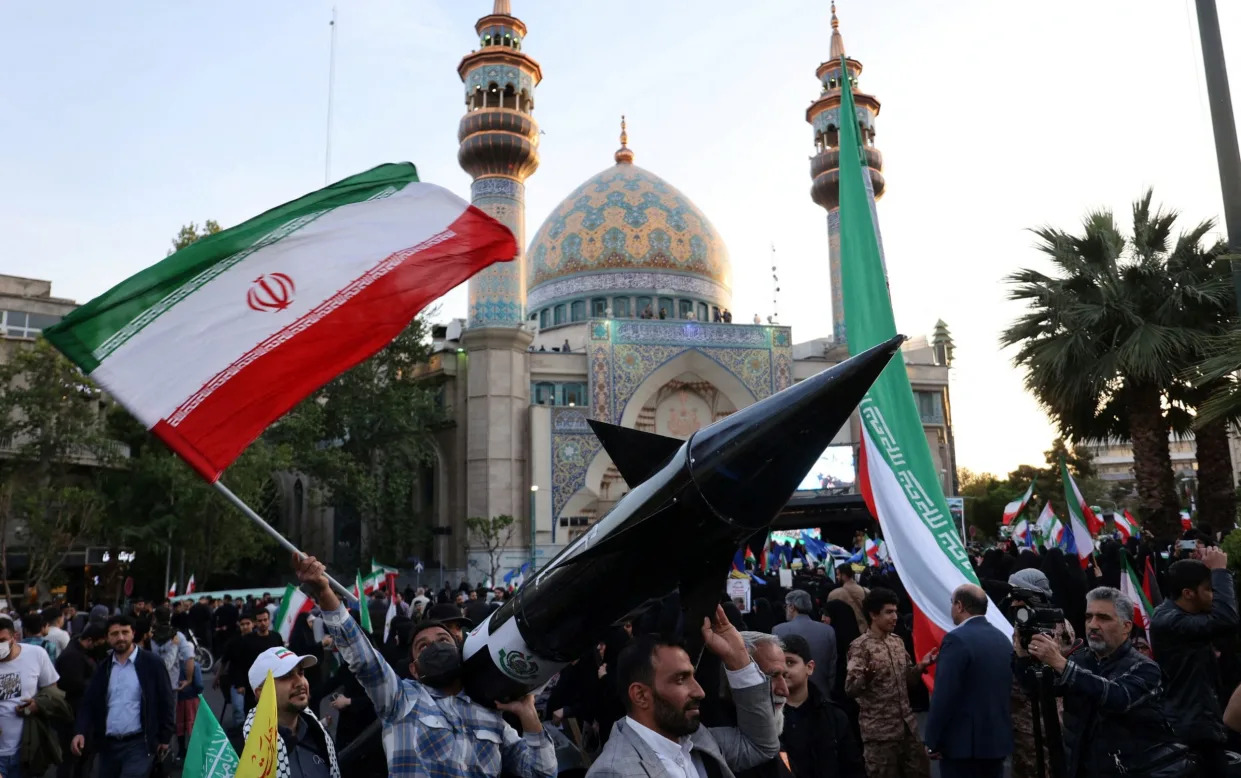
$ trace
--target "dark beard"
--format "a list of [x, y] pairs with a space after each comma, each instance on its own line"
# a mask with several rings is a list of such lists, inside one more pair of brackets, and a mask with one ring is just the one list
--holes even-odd
[[694, 733], [698, 730], [700, 723], [696, 717], [691, 719], [689, 715], [690, 711], [675, 706], [657, 693], [654, 693], [654, 722], [662, 733], [668, 734], [678, 737], [687, 736]]

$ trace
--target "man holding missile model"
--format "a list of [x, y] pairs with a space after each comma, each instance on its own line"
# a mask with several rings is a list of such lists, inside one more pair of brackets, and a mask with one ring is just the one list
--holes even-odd
[[[370, 697], [383, 727], [383, 738], [390, 776], [498, 776], [502, 773], [523, 778], [554, 778], [558, 768], [553, 743], [543, 729], [530, 694], [511, 702], [496, 702], [496, 711], [472, 701], [463, 691], [461, 647], [440, 621], [424, 620], [414, 627], [410, 669], [413, 680], [401, 680], [364, 635], [331, 588], [323, 565], [313, 557], [294, 558], [298, 578], [324, 611], [324, 623], [341, 655]], [[525, 733], [520, 735], [502, 719], [501, 711], [516, 715]]]

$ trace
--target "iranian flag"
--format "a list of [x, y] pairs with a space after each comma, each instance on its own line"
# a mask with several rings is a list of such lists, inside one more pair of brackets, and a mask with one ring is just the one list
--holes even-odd
[[1127, 541], [1131, 538], [1139, 536], [1140, 530], [1136, 521], [1126, 509], [1122, 514], [1113, 514], [1114, 523], [1119, 534], [1122, 540]]
[[196, 583], [195, 578], [192, 573], [186, 585], [186, 594], [192, 594], [196, 592]]
[[1061, 457], [1060, 466], [1069, 517], [1068, 533], [1071, 537], [1072, 549], [1078, 556], [1082, 569], [1089, 567], [1089, 558], [1094, 548], [1093, 538], [1101, 524], [1083, 497], [1068, 469], [1065, 460]]
[[1154, 609], [1136, 573], [1131, 566], [1128, 553], [1123, 550], [1121, 554], [1122, 568], [1120, 579], [1120, 591], [1128, 597], [1134, 604], [1133, 622], [1135, 627], [1139, 627], [1149, 635], [1149, 630]]
[[[880, 522], [889, 555], [915, 607], [914, 639], [917, 658], [923, 657], [954, 625], [950, 611], [953, 590], [964, 583], [978, 583], [962, 540], [953, 522], [924, 432], [902, 356], [891, 361], [859, 405], [863, 439], [860, 451], [858, 481], [869, 510]], [[839, 209], [843, 299], [849, 351], [854, 355], [897, 335], [869, 174], [863, 169], [857, 121], [840, 121]], [[1013, 630], [994, 603], [987, 611], [987, 620], [1008, 636]], [[856, 116], [850, 83], [844, 79], [840, 116]]]
[[1004, 526], [1009, 526], [1013, 520], [1025, 510], [1031, 499], [1035, 487], [1035, 483], [1033, 480], [1024, 494], [1018, 499], [1006, 505], [1003, 513], [1002, 522]]
[[292, 631], [298, 616], [303, 613], [308, 613], [314, 608], [314, 602], [298, 588], [288, 584], [276, 615], [274, 626], [283, 639], [286, 646], [290, 642]]
[[211, 483], [263, 429], [311, 392], [388, 344], [426, 305], [496, 261], [511, 260], [519, 250], [509, 229], [443, 188], [420, 182], [413, 164], [385, 164], [284, 204], [230, 229], [202, 239], [124, 281], [45, 331], [45, 336]]

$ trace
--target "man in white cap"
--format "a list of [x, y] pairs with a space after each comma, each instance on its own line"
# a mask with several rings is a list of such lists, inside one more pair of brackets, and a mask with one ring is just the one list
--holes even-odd
[[[280, 738], [277, 743], [277, 778], [341, 778], [334, 743], [316, 716], [308, 708], [310, 697], [309, 683], [304, 674], [304, 669], [316, 665], [318, 660], [313, 656], [300, 656], [284, 647], [274, 647], [266, 650], [258, 656], [248, 671], [248, 679], [260, 703], [266, 694], [275, 694]], [[243, 726], [243, 735], [248, 736], [258, 707], [250, 711]], [[270, 689], [266, 681], [269, 670], [273, 678]]]

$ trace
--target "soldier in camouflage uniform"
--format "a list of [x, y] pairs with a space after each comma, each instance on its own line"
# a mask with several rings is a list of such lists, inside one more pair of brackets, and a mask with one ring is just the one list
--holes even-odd
[[869, 631], [851, 643], [848, 654], [845, 692], [857, 700], [860, 707], [859, 721], [864, 747], [864, 758], [869, 778], [930, 778], [929, 758], [919, 736], [917, 722], [909, 701], [908, 684], [917, 679], [936, 658], [934, 650], [918, 664], [913, 664], [901, 639], [892, 634], [897, 621], [898, 596], [890, 590], [876, 587], [866, 597], [863, 605], [870, 623]]

